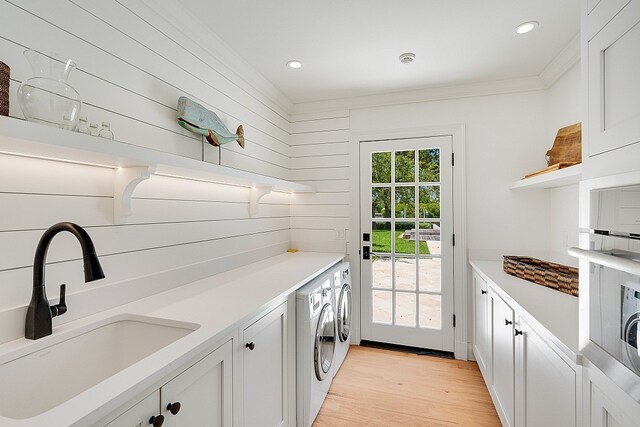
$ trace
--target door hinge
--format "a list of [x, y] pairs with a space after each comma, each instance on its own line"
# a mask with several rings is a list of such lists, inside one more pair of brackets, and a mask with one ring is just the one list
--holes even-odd
[[455, 155], [456, 154], [452, 153], [451, 160], [452, 166], [455, 166]]
[[455, 329], [456, 325], [456, 316], [454, 313], [453, 318], [453, 326]]
[[452, 236], [452, 244], [454, 247], [456, 243], [456, 239], [455, 232]]

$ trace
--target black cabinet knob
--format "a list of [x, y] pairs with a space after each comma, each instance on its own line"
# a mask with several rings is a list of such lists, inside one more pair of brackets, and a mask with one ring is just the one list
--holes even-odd
[[249, 342], [251, 343], [248, 343], [244, 346], [250, 350], [254, 350], [255, 346], [254, 342]]
[[487, 291], [485, 290], [481, 290], [481, 294], [483, 295], [487, 293]]
[[153, 426], [154, 427], [160, 427], [163, 425], [164, 421], [164, 416], [162, 415], [158, 415], [156, 416], [152, 416], [149, 420], [149, 424]]
[[512, 325], [513, 323], [513, 322], [507, 319], [505, 319], [505, 326]]
[[181, 406], [180, 402], [173, 402], [175, 403], [170, 403], [168, 404], [166, 409], [173, 415], [177, 415], [181, 408]]
[[520, 330], [515, 329], [515, 336], [522, 335], [523, 335], [523, 332]]

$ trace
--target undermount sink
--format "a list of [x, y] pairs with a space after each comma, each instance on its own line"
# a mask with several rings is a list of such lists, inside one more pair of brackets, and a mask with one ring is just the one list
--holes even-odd
[[38, 349], [28, 354], [23, 354], [0, 365], [0, 417], [19, 419], [29, 418], [43, 413], [68, 400], [194, 331], [199, 325], [183, 322], [133, 315], [120, 315], [97, 323], [91, 326], [78, 328], [77, 332], [63, 333], [61, 337], [51, 336], [46, 339], [53, 342], [44, 348], [36, 345]]

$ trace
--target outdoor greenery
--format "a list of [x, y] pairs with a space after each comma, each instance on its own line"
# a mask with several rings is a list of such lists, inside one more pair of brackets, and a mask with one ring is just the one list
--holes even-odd
[[[377, 253], [391, 253], [391, 240], [392, 232], [390, 229], [390, 223], [376, 223], [372, 232], [372, 252]], [[415, 241], [402, 239], [401, 237], [405, 230], [416, 227], [412, 224], [402, 224], [398, 223], [396, 226], [396, 249], [395, 253], [415, 254]], [[419, 242], [419, 253], [423, 255], [429, 255], [430, 253], [426, 242]]]

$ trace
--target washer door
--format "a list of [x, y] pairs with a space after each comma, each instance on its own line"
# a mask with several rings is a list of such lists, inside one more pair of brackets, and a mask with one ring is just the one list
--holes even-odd
[[640, 373], [640, 356], [638, 352], [638, 343], [640, 316], [640, 312], [633, 314], [627, 321], [624, 328], [623, 337], [625, 344], [624, 348], [626, 352], [629, 361], [636, 373]]
[[352, 298], [350, 285], [348, 283], [343, 285], [342, 289], [339, 296], [337, 322], [338, 336], [341, 342], [346, 342], [349, 338], [351, 326], [351, 310]]
[[323, 307], [320, 314], [316, 331], [314, 351], [314, 361], [315, 371], [317, 379], [321, 381], [326, 378], [330, 371], [334, 356], [335, 344], [335, 318], [333, 309], [331, 303], [326, 303]]

